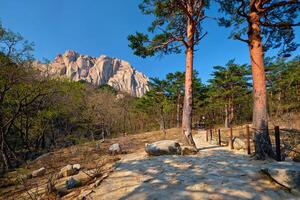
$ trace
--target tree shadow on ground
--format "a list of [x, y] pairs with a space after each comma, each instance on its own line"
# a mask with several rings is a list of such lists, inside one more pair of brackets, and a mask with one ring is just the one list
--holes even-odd
[[135, 160], [118, 163], [116, 171], [134, 172], [130, 175], [133, 178], [138, 174], [142, 176], [147, 176], [148, 178], [142, 181], [130, 192], [120, 199], [144, 199], [148, 200], [159, 199], [248, 199], [280, 199], [293, 197], [293, 195], [280, 188], [273, 185], [259, 174], [259, 172], [264, 163], [259, 161], [250, 161], [248, 156], [240, 154], [234, 154], [230, 151], [219, 149], [211, 149], [210, 151], [199, 152], [206, 154], [202, 156], [163, 156], [153, 157], [141, 160]]

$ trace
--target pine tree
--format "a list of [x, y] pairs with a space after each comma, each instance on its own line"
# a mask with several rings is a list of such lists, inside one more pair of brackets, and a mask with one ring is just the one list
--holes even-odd
[[273, 0], [217, 0], [220, 5], [220, 11], [226, 13], [225, 17], [220, 18], [220, 24], [226, 27], [233, 26], [234, 30], [231, 35], [231, 38], [245, 42], [249, 48], [252, 68], [253, 88], [253, 126], [255, 130], [255, 141], [256, 157], [259, 159], [265, 159], [266, 156], [274, 157], [274, 154], [268, 132], [267, 94], [266, 87], [266, 79], [264, 63], [264, 52], [271, 48], [280, 49], [280, 55], [287, 56], [289, 52], [295, 50], [299, 46], [292, 41], [295, 38], [293, 26], [300, 26], [300, 23], [295, 22], [299, 13], [300, 3], [298, 0], [283, 1]]
[[173, 73], [168, 73], [166, 76], [166, 80], [168, 84], [168, 86], [167, 90], [171, 99], [176, 101], [176, 127], [180, 128], [180, 123], [182, 104], [182, 98], [184, 95], [184, 80], [185, 80], [183, 72], [177, 72]]
[[211, 101], [210, 103], [215, 107], [220, 108], [224, 110], [225, 116], [225, 127], [229, 128], [232, 124], [234, 119], [234, 114], [238, 108], [238, 105], [242, 104], [247, 100], [246, 98], [250, 91], [247, 75], [247, 65], [238, 65], [234, 63], [233, 59], [226, 64], [226, 67], [220, 66], [215, 66], [214, 69], [215, 70], [212, 74], [213, 78], [209, 80], [210, 86], [209, 84], [209, 89], [208, 93], [210, 97]]
[[208, 1], [206, 0], [144, 0], [140, 7], [143, 13], [149, 15], [153, 15], [154, 19], [148, 31], [155, 36], [150, 40], [148, 35], [141, 33], [137, 33], [128, 37], [130, 43], [130, 47], [134, 50], [134, 54], [142, 57], [153, 56], [156, 54], [161, 54], [180, 53], [184, 48], [186, 55], [185, 86], [184, 104], [183, 108], [182, 127], [182, 132], [190, 145], [195, 145], [192, 135], [192, 108], [193, 102], [192, 81], [194, 49], [196, 45], [198, 45], [200, 40], [206, 35], [202, 28], [202, 23], [205, 18], [205, 10], [208, 6]]
[[266, 65], [267, 73], [267, 78], [268, 84], [267, 84], [269, 91], [269, 98], [271, 102], [269, 102], [271, 110], [271, 114], [276, 118], [280, 117], [282, 114], [296, 112], [300, 110], [300, 58], [299, 56], [287, 62], [286, 59], [280, 58], [273, 60]]
[[160, 129], [164, 134], [166, 137], [166, 122], [165, 117], [166, 113], [169, 109], [170, 103], [166, 94], [167, 84], [168, 83], [164, 80], [160, 80], [159, 78], [151, 78], [150, 85], [151, 90], [146, 93], [146, 94], [137, 101], [137, 108], [145, 112], [149, 115], [154, 115], [154, 119], [159, 123], [160, 127]]
[[[167, 90], [169, 98], [172, 100], [176, 102], [176, 126], [179, 127], [180, 125], [180, 117], [182, 112], [183, 102], [184, 91], [185, 73], [183, 72], [178, 72], [178, 71], [174, 73], [168, 73], [166, 76], [166, 80], [168, 84]], [[205, 87], [200, 78], [198, 77], [199, 73], [195, 70], [193, 70], [193, 101], [193, 109], [194, 111], [198, 108], [202, 106], [204, 100], [206, 95]], [[199, 115], [200, 114], [194, 112], [193, 116]], [[200, 113], [201, 115], [201, 110]]]

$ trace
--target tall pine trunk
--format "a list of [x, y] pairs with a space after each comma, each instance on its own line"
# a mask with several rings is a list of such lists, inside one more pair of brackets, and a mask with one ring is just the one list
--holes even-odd
[[180, 126], [180, 109], [181, 105], [180, 100], [181, 100], [181, 96], [180, 92], [178, 92], [177, 99], [177, 104], [176, 119], [176, 127], [179, 128]]
[[[193, 102], [192, 89], [193, 67], [194, 41], [195, 29], [195, 25], [193, 20], [189, 18], [188, 21], [187, 30], [187, 34], [188, 42], [186, 52], [186, 62], [185, 83], [185, 92], [183, 109], [182, 126], [182, 132], [184, 135], [186, 139], [189, 144], [195, 146], [195, 143], [192, 136], [192, 106]], [[192, 16], [193, 10], [193, 6], [192, 2], [188, 2], [188, 11]]]
[[229, 122], [229, 127], [231, 127], [233, 123], [234, 117], [234, 111], [233, 98], [231, 98], [229, 102], [229, 118], [228, 122], [229, 120], [228, 124]]
[[228, 106], [226, 103], [225, 108], [225, 128], [229, 128], [229, 113]]
[[255, 151], [257, 159], [265, 159], [266, 156], [270, 156], [273, 157], [274, 155], [268, 131], [268, 125], [267, 102], [267, 98], [266, 81], [263, 54], [262, 39], [261, 39], [259, 15], [255, 12], [251, 12], [249, 18], [249, 31], [248, 35], [249, 39], [249, 46], [251, 63], [252, 67], [253, 87], [253, 98], [254, 102], [253, 107], [253, 127], [255, 132], [255, 136], [254, 140], [255, 144]]
[[160, 130], [162, 131], [164, 135], [164, 139], [166, 139], [166, 126], [164, 114], [163, 107], [162, 105], [160, 108], [160, 118], [159, 122], [160, 126]]

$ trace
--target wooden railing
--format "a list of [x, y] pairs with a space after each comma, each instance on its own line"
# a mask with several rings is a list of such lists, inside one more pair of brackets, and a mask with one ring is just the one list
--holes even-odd
[[[246, 146], [246, 148], [247, 154], [251, 154], [251, 152], [255, 152], [254, 143], [254, 134], [258, 131], [252, 128], [248, 125], [242, 127], [222, 129], [207, 129], [206, 132], [206, 140], [207, 142], [211, 141], [216, 138], [218, 146], [222, 146], [222, 142], [227, 142], [230, 147], [231, 150], [235, 149], [234, 148], [234, 138], [238, 138], [243, 140]], [[269, 133], [275, 133], [269, 135], [272, 136], [271, 140], [272, 146], [275, 146], [276, 160], [278, 161], [282, 161], [281, 142], [281, 131], [279, 126], [275, 126], [274, 129], [268, 129]], [[234, 136], [234, 131], [239, 131], [239, 135], [238, 136]], [[275, 137], [275, 142], [272, 142], [272, 139], [274, 140]]]

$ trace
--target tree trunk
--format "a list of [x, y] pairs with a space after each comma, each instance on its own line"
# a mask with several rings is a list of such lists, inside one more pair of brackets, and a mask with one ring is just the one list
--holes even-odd
[[229, 111], [228, 116], [229, 114], [228, 119], [228, 127], [231, 127], [233, 123], [234, 115], [234, 108], [233, 101], [233, 97], [232, 97], [229, 102], [229, 108], [228, 106]]
[[160, 111], [160, 122], [159, 120], [160, 124], [159, 122], [160, 126], [160, 129], [163, 133], [164, 134], [164, 138], [166, 139], [166, 135], [165, 120], [163, 110], [163, 106], [161, 106]]
[[5, 146], [3, 145], [5, 145], [3, 133], [2, 132], [1, 143], [1, 152], [4, 165], [3, 172], [6, 172], [4, 171], [10, 168], [10, 164], [9, 159], [7, 155], [5, 150]]
[[235, 110], [233, 105], [231, 105], [230, 112], [230, 116], [229, 123], [230, 127], [233, 123], [234, 117], [235, 115], [234, 114]]
[[127, 133], [126, 132], [126, 110], [124, 105], [123, 114], [123, 134]]
[[176, 119], [176, 127], [179, 128], [180, 126], [180, 106], [181, 108], [180, 103], [181, 96], [180, 91], [177, 96], [177, 104]]
[[255, 11], [250, 14], [249, 34], [248, 32], [249, 41], [249, 45], [251, 61], [252, 68], [253, 86], [253, 98], [254, 102], [253, 109], [253, 126], [255, 133], [254, 144], [255, 142], [255, 154], [258, 159], [265, 159], [266, 155], [267, 156], [275, 157], [274, 156], [270, 139], [268, 132], [268, 126], [267, 103], [267, 97], [266, 82], [264, 64], [263, 53], [262, 40], [260, 34], [260, 27], [259, 16]]
[[229, 111], [228, 113], [229, 109], [228, 111], [228, 106], [226, 103], [225, 108], [225, 128], [229, 128]]
[[281, 108], [280, 110], [281, 106], [281, 95], [282, 93], [280, 89], [278, 96], [278, 101], [276, 111], [275, 118], [278, 118], [281, 112], [280, 113]]
[[[183, 109], [182, 126], [182, 132], [184, 135], [186, 139], [189, 144], [195, 146], [195, 143], [192, 136], [192, 106], [193, 102], [192, 89], [193, 67], [194, 41], [195, 29], [195, 25], [193, 20], [189, 18], [188, 21], [187, 30], [187, 34], [188, 42], [186, 52], [186, 62], [185, 83], [185, 92]], [[192, 16], [193, 10], [193, 3], [189, 1], [188, 6], [188, 11]]]

